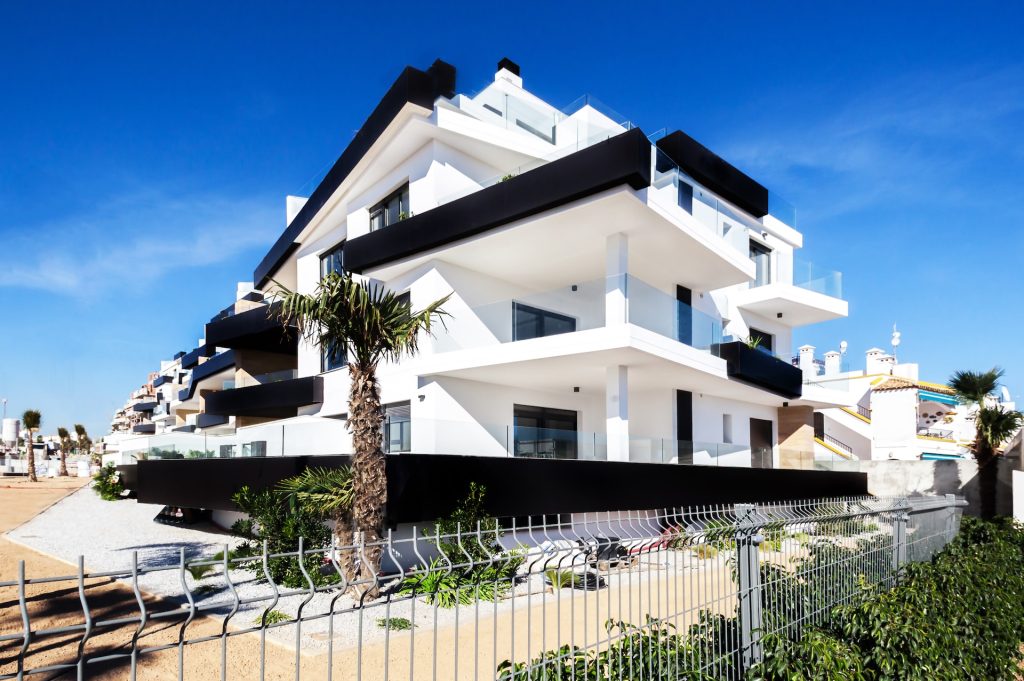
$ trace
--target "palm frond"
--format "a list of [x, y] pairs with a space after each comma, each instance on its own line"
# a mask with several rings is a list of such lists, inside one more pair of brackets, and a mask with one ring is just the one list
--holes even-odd
[[986, 397], [996, 391], [1005, 372], [1000, 367], [994, 367], [988, 371], [980, 372], [965, 370], [956, 371], [949, 380], [949, 386], [954, 390], [961, 401], [974, 404], [982, 405]]
[[988, 407], [981, 407], [977, 415], [977, 432], [982, 444], [986, 444], [994, 451], [1003, 443], [1017, 433], [1024, 422], [1024, 416], [1020, 412]]
[[382, 360], [396, 361], [417, 351], [420, 331], [431, 334], [434, 322], [442, 323], [446, 314], [441, 307], [449, 300], [450, 295], [433, 302], [418, 312], [398, 294], [383, 287], [356, 280], [349, 274], [331, 273], [322, 279], [313, 294], [296, 293], [276, 282], [274, 293], [279, 298], [278, 318], [285, 324], [294, 324], [302, 336], [322, 347], [345, 347], [355, 362], [366, 367], [374, 367]]
[[354, 491], [351, 467], [332, 468], [310, 467], [295, 476], [283, 480], [278, 483], [278, 490], [298, 501], [301, 506], [324, 515], [330, 515], [338, 511], [344, 511], [351, 507]]
[[24, 411], [22, 418], [22, 426], [30, 431], [39, 428], [41, 423], [41, 414], [38, 410], [31, 409]]

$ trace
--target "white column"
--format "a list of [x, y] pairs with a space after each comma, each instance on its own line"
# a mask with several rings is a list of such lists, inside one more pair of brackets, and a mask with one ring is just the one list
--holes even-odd
[[629, 461], [629, 410], [628, 387], [628, 367], [620, 365], [607, 366], [606, 395], [606, 416], [607, 460], [612, 461]]
[[628, 306], [626, 284], [626, 274], [628, 270], [628, 237], [624, 234], [618, 233], [606, 237], [606, 277], [605, 326], [614, 326], [624, 324], [628, 321]]

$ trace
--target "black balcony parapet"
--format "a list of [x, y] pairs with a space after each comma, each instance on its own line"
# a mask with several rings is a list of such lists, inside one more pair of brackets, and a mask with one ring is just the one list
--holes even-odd
[[733, 341], [712, 346], [712, 352], [727, 361], [727, 373], [731, 377], [756, 386], [790, 399], [799, 398], [802, 394], [803, 375], [801, 370], [774, 356], [755, 348], [750, 347], [742, 341]]
[[158, 387], [170, 381], [174, 378], [172, 376], [162, 375], [153, 380], [153, 388]]
[[345, 268], [351, 271], [359, 272], [440, 247], [573, 202], [624, 184], [638, 190], [650, 185], [651, 145], [641, 130], [634, 128], [615, 137], [468, 195], [365, 235], [349, 240], [345, 247]]
[[228, 416], [206, 413], [200, 413], [196, 415], [196, 428], [208, 428], [227, 424], [229, 419]]
[[[684, 171], [705, 186], [755, 217], [761, 218], [769, 212], [769, 193], [766, 188], [704, 146], [682, 131], [676, 131], [656, 141], [656, 146]], [[662, 171], [669, 169], [661, 166]]]
[[295, 241], [312, 219], [321, 209], [353, 169], [407, 104], [413, 104], [430, 110], [439, 96], [450, 98], [455, 95], [456, 67], [437, 59], [426, 71], [407, 66], [363, 124], [347, 147], [279, 238], [254, 271], [254, 282], [257, 288], [262, 288], [298, 245]]
[[155, 434], [156, 425], [152, 423], [142, 423], [133, 425], [132, 432], [136, 434]]
[[216, 347], [236, 349], [250, 349], [277, 353], [296, 354], [298, 335], [294, 325], [284, 326], [277, 316], [281, 303], [275, 303], [271, 305], [265, 305], [214, 320], [207, 324], [205, 332], [207, 343]]
[[205, 362], [197, 366], [193, 369], [191, 378], [188, 386], [179, 392], [178, 399], [182, 401], [190, 399], [194, 396], [196, 387], [202, 380], [222, 371], [234, 366], [235, 362], [235, 355], [233, 350], [228, 350], [209, 359]]
[[149, 401], [137, 403], [133, 405], [133, 411], [145, 413], [146, 412], [152, 412], [158, 405], [158, 401]]
[[188, 369], [198, 366], [200, 358], [208, 358], [214, 355], [216, 351], [215, 346], [208, 343], [199, 347], [184, 355], [181, 359], [181, 368]]
[[319, 376], [309, 376], [216, 392], [206, 395], [204, 402], [207, 414], [281, 418], [291, 416], [295, 416], [298, 408], [323, 402], [323, 379]]

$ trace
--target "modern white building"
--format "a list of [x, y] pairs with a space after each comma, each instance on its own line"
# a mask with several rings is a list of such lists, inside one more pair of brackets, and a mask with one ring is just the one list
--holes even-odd
[[170, 364], [160, 372], [179, 392], [153, 420], [200, 428], [199, 419], [222, 419], [223, 432], [207, 428], [204, 449], [221, 455], [342, 454], [351, 450], [345, 423], [349, 383], [344, 354], [292, 340], [271, 313], [274, 283], [312, 293], [325, 272], [343, 269], [408, 297], [415, 309], [448, 294], [446, 328], [423, 340], [419, 356], [380, 369], [388, 451], [795, 468], [814, 466], [813, 411], [849, 402], [847, 393], [807, 382], [792, 361], [792, 329], [848, 315], [838, 273], [819, 272], [798, 257], [804, 242], [789, 208], [754, 180], [682, 132], [652, 137], [587, 96], [561, 109], [526, 91], [518, 65], [503, 59], [491, 84], [474, 95], [456, 93], [454, 67], [439, 61], [425, 71], [407, 67], [309, 198], [288, 197], [286, 229], [254, 272], [254, 290], [240, 289], [236, 303], [210, 322], [194, 365]]
[[[863, 370], [843, 371], [841, 352], [827, 352], [822, 363], [814, 361], [814, 347], [806, 346], [800, 350], [805, 378], [836, 391], [845, 391], [852, 405], [823, 409], [815, 414], [815, 459], [820, 462], [838, 462], [862, 460], [936, 460], [969, 458], [976, 430], [975, 417], [976, 407], [961, 404], [946, 384], [921, 380], [919, 364], [898, 362], [896, 356], [876, 347], [867, 350]], [[1005, 388], [991, 401], [1005, 409], [1016, 409]]]

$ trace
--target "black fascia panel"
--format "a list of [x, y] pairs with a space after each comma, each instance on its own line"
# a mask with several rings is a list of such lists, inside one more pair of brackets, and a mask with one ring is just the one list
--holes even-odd
[[[689, 175], [712, 191], [756, 217], [761, 218], [769, 212], [768, 190], [763, 186], [682, 131], [676, 131], [657, 141], [657, 147]], [[658, 168], [663, 171], [668, 168]]]
[[406, 67], [384, 96], [295, 217], [254, 271], [254, 280], [256, 288], [263, 288], [269, 281], [272, 275], [299, 246], [294, 242], [300, 234], [408, 102], [431, 110], [438, 97], [452, 98], [455, 93], [456, 67], [437, 59], [425, 72], [410, 66]]
[[298, 407], [323, 403], [323, 379], [319, 375], [232, 389], [207, 394], [205, 398], [205, 411], [209, 414], [282, 418], [295, 415]]
[[297, 334], [294, 324], [285, 327], [277, 318], [280, 302], [244, 311], [221, 319], [215, 319], [205, 326], [205, 335], [208, 345], [224, 348], [261, 350], [267, 352], [294, 354], [297, 350]]
[[627, 185], [637, 190], [651, 185], [651, 145], [642, 131], [635, 128], [610, 139], [461, 198], [415, 215], [385, 228], [346, 241], [345, 264], [347, 270], [359, 272], [444, 246], [527, 217], [541, 213], [621, 185]]
[[802, 396], [803, 373], [800, 369], [782, 360], [759, 349], [750, 347], [742, 341], [731, 341], [713, 347], [713, 352], [727, 361], [727, 373], [731, 377], [756, 386], [768, 391], [790, 399], [795, 399]]

